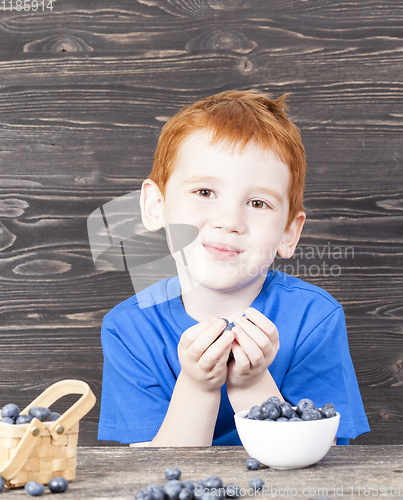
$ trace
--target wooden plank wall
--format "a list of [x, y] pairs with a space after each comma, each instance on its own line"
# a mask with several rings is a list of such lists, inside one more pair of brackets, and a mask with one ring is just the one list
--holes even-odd
[[53, 9], [36, 10], [18, 11], [15, 0], [11, 11], [9, 0], [0, 4], [0, 402], [28, 403], [52, 382], [65, 378], [78, 378], [88, 382], [99, 399], [96, 407], [83, 421], [80, 444], [95, 444], [101, 387], [102, 357], [99, 334], [102, 317], [113, 306], [134, 293], [130, 278], [125, 273], [97, 271], [92, 261], [87, 234], [87, 217], [100, 205], [137, 189], [149, 172], [159, 129], [183, 105], [210, 94], [232, 88], [257, 88], [277, 96], [290, 91], [291, 115], [301, 130], [309, 164], [306, 193], [308, 219], [297, 255], [287, 270], [330, 291], [345, 307], [352, 355], [372, 431], [354, 441], [359, 444], [403, 443], [403, 253], [403, 178], [403, 8], [401, 0], [283, 0], [53, 0]]

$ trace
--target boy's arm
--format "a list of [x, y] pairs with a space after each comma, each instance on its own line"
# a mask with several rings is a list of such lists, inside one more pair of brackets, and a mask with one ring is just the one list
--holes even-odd
[[141, 446], [169, 447], [177, 446], [211, 446], [221, 398], [221, 388], [227, 377], [227, 360], [234, 337], [231, 331], [227, 332], [214, 342], [225, 327], [225, 323], [222, 319], [214, 318], [197, 324], [185, 331], [178, 345], [178, 354], [182, 369], [178, 377], [165, 418], [156, 436], [151, 442], [138, 444]]
[[220, 388], [210, 391], [204, 391], [195, 386], [186, 376], [182, 371], [178, 378], [165, 419], [159, 431], [156, 436], [149, 445], [157, 447], [172, 446], [211, 446], [214, 430], [219, 408], [221, 396], [221, 392]]

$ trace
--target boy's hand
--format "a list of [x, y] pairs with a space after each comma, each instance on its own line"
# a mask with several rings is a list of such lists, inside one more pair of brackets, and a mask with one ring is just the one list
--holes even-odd
[[216, 339], [224, 329], [226, 325], [225, 320], [215, 317], [201, 322], [186, 330], [183, 334], [178, 345], [178, 354], [181, 367], [181, 377], [186, 377], [192, 383], [203, 391], [211, 392], [220, 389], [227, 379], [228, 370], [227, 361], [234, 337], [233, 331], [227, 331], [220, 338]]
[[251, 387], [257, 383], [263, 376], [268, 367], [273, 361], [279, 348], [279, 336], [276, 326], [266, 317], [254, 308], [248, 308], [244, 317], [235, 319], [235, 325], [232, 330], [235, 335], [235, 340], [232, 346], [234, 360], [229, 364], [228, 377], [226, 383], [228, 387], [238, 387], [246, 388]]

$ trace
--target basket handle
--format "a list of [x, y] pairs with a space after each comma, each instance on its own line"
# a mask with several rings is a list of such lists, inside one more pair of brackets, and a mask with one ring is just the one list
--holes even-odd
[[0, 472], [0, 476], [7, 480], [11, 479], [21, 470], [40, 436], [44, 428], [43, 423], [36, 418], [34, 418], [28, 425], [28, 427], [16, 448], [14, 456], [10, 459], [8, 461]]
[[29, 409], [34, 406], [38, 406], [49, 407], [56, 401], [62, 397], [71, 394], [82, 394], [81, 398], [78, 400], [55, 421], [50, 423], [47, 427], [54, 440], [58, 440], [65, 432], [70, 430], [79, 420], [91, 410], [95, 403], [96, 399], [88, 384], [79, 380], [69, 379], [57, 382], [49, 387], [25, 408], [21, 412], [21, 414], [28, 414]]

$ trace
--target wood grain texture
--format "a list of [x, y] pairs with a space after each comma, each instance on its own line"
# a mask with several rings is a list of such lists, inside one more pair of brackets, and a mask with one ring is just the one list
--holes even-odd
[[55, 380], [78, 377], [88, 382], [99, 399], [96, 407], [84, 420], [79, 442], [95, 445], [102, 375], [102, 356], [99, 334], [103, 314], [133, 293], [130, 277], [126, 273], [98, 271], [93, 264], [87, 234], [87, 218], [97, 207], [138, 188], [149, 173], [158, 134], [165, 121], [183, 106], [212, 93], [231, 88], [258, 88], [277, 96], [290, 91], [290, 114], [301, 130], [309, 163], [305, 201], [308, 217], [297, 256], [289, 262], [275, 261], [275, 267], [292, 266], [286, 270], [328, 290], [345, 308], [352, 357], [373, 432], [354, 441], [363, 444], [403, 443], [402, 413], [403, 399], [403, 142], [403, 5], [396, 0], [374, 2], [315, 0], [301, 1], [233, 0], [85, 0], [53, 0], [53, 12], [0, 11], [0, 358], [1, 370], [0, 401], [25, 405]]
[[[383, 498], [397, 498], [401, 482], [401, 468], [402, 452], [401, 446], [379, 446], [332, 447], [323, 460], [308, 468], [296, 470], [279, 470], [262, 467], [255, 471], [248, 470], [244, 465], [248, 455], [242, 447], [184, 448], [136, 448], [132, 449], [125, 447], [79, 447], [78, 452], [77, 479], [70, 485], [69, 492], [79, 498], [131, 498], [150, 484], [163, 485], [166, 481], [164, 473], [167, 466], [178, 466], [182, 473], [181, 479], [195, 481], [204, 480], [213, 475], [218, 475], [225, 485], [236, 484], [243, 489], [244, 496], [273, 498], [274, 497], [295, 498], [335, 498], [341, 496], [358, 499], [368, 495], [368, 491], [377, 492]], [[265, 483], [265, 491], [256, 493], [248, 490], [250, 479], [260, 477]], [[387, 487], [381, 490], [382, 485]]]

